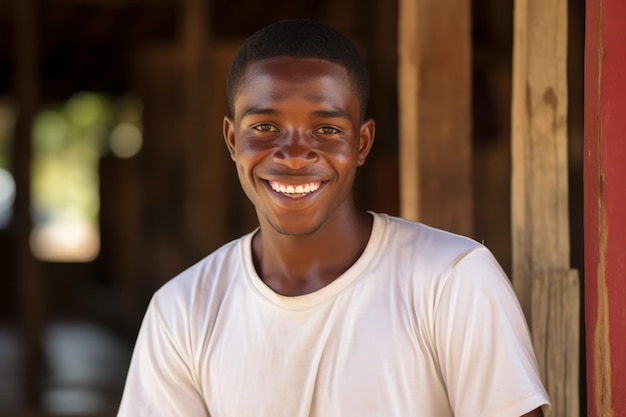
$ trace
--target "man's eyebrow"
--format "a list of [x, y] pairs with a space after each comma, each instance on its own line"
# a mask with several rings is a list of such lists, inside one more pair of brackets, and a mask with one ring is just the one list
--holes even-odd
[[[312, 113], [313, 117], [320, 118], [342, 118], [352, 122], [352, 117], [347, 113], [343, 111], [337, 110], [319, 110]], [[276, 116], [280, 113], [276, 110], [271, 108], [249, 107], [242, 112], [242, 117], [259, 115]]]
[[256, 115], [265, 115], [274, 116], [278, 115], [278, 111], [274, 109], [269, 108], [249, 107], [242, 114], [242, 118], [247, 116]]
[[352, 121], [352, 117], [347, 113], [342, 111], [336, 110], [329, 111], [325, 110], [318, 110], [320, 111], [316, 111], [312, 114], [316, 117], [323, 118], [343, 118], [349, 120], [347, 121]]

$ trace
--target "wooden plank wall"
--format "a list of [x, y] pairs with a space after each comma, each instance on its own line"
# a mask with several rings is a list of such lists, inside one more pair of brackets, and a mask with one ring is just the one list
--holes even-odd
[[517, 0], [515, 5], [512, 116], [512, 216], [513, 284], [530, 325], [540, 370], [553, 403], [553, 417], [579, 416], [579, 282], [577, 270], [570, 270], [570, 246], [568, 200], [567, 125], [567, 1]]

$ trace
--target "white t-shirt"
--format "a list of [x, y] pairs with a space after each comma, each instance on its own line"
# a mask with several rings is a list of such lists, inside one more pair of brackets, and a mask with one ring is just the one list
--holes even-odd
[[148, 308], [136, 344], [118, 417], [189, 417], [392, 417], [518, 417], [540, 406], [548, 410], [548, 397], [540, 381], [526, 323], [510, 283], [489, 251], [475, 241], [387, 215], [374, 214], [373, 230], [366, 249], [354, 265], [329, 285], [308, 295], [288, 297], [275, 293], [258, 278], [251, 257], [251, 233], [224, 246], [157, 290]]

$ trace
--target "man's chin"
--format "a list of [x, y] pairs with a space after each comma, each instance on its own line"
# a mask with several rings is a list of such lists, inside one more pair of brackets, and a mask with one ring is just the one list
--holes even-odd
[[284, 221], [278, 222], [274, 221], [267, 216], [266, 215], [266, 220], [270, 227], [279, 234], [286, 236], [299, 237], [305, 237], [313, 235], [321, 229], [321, 224], [313, 224], [304, 225], [302, 221], [282, 222]]

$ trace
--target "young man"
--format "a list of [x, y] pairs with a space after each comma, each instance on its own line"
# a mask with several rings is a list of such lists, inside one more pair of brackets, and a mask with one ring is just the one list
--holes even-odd
[[488, 250], [472, 240], [393, 217], [357, 209], [351, 190], [357, 168], [364, 163], [374, 139], [374, 121], [364, 119], [368, 95], [368, 72], [354, 47], [346, 38], [326, 26], [304, 19], [276, 23], [252, 35], [239, 51], [229, 72], [228, 86], [231, 115], [224, 119], [224, 136], [244, 190], [257, 210], [259, 229], [222, 247], [162, 287], [151, 301], [137, 341], [119, 413], [120, 417], [158, 416], [213, 417], [360, 417], [539, 416], [549, 408], [547, 395], [539, 379], [527, 327], [509, 282]]

